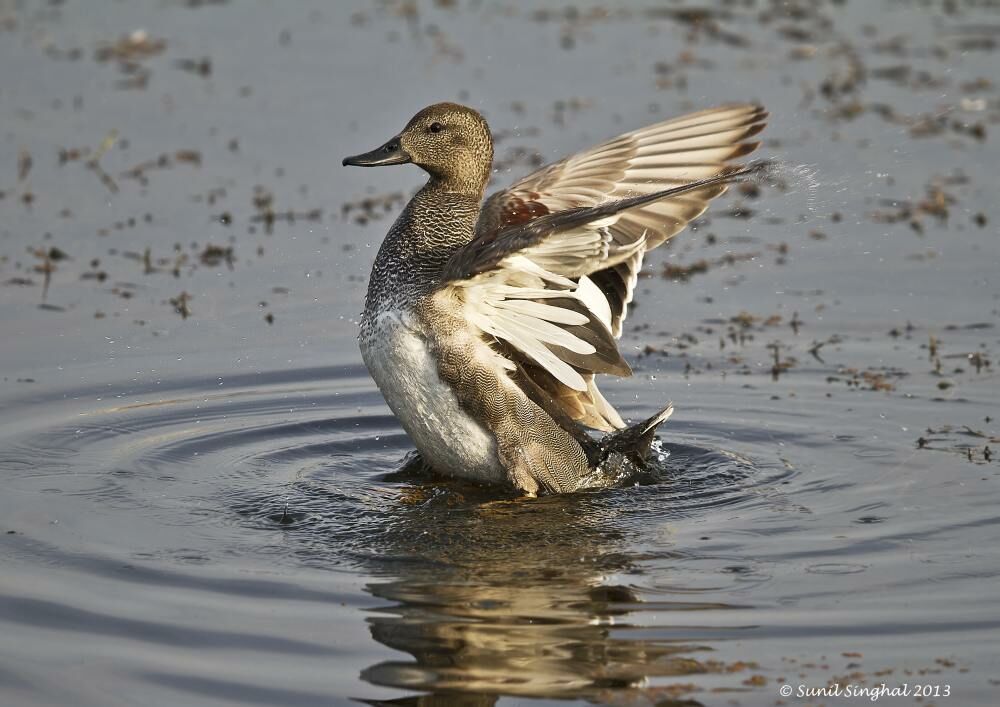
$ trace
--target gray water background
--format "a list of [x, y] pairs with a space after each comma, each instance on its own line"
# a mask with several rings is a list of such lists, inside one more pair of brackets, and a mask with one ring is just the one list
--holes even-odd
[[[204, 2], [14, 2], [0, 9], [0, 705], [346, 704], [357, 699], [398, 704], [477, 705], [571, 700], [615, 704], [776, 704], [780, 684], [950, 684], [953, 697], [923, 703], [994, 705], [998, 679], [997, 346], [997, 58], [1000, 12], [988, 3], [867, 2], [667, 4]], [[482, 110], [498, 135], [498, 187], [546, 162], [669, 115], [734, 101], [761, 101], [773, 113], [759, 154], [781, 162], [780, 180], [755, 196], [733, 190], [702, 220], [649, 258], [623, 342], [636, 376], [601, 386], [624, 415], [639, 419], [670, 399], [678, 411], [663, 431], [663, 483], [519, 503], [494, 492], [392, 475], [411, 446], [362, 367], [355, 340], [369, 266], [395, 211], [422, 179], [415, 167], [350, 171], [339, 160], [387, 140], [420, 106], [456, 99]], [[138, 30], [149, 54], [106, 59], [101, 50]]]

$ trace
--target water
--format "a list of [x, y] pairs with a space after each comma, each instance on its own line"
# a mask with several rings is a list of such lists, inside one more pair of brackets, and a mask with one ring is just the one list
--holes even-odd
[[[570, 701], [618, 704], [776, 704], [781, 685], [948, 685], [951, 695], [922, 703], [992, 704], [999, 678], [997, 365], [996, 188], [995, 10], [970, 3], [944, 8], [897, 2], [787, 7], [722, 5], [701, 18], [633, 5], [555, 10], [552, 6], [360, 4], [0, 2], [0, 322], [0, 562], [0, 703], [13, 705], [346, 704], [481, 705]], [[729, 101], [760, 99], [774, 114], [760, 155], [780, 160], [779, 178], [756, 195], [732, 191], [703, 221], [651, 256], [623, 342], [635, 377], [602, 385], [624, 416], [639, 420], [672, 399], [678, 410], [663, 429], [657, 483], [525, 501], [497, 492], [398, 471], [412, 448], [363, 369], [354, 339], [369, 266], [400, 199], [420, 183], [414, 169], [341, 170], [339, 158], [382, 144], [421, 106], [446, 98], [481, 108], [499, 133], [500, 184], [527, 171], [534, 150], [547, 160], [670, 114]], [[98, 62], [99, 48], [141, 28], [147, 33], [114, 59]]]

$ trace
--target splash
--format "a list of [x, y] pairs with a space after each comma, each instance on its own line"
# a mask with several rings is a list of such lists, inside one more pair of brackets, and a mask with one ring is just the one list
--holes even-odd
[[806, 197], [806, 204], [810, 213], [815, 213], [821, 184], [818, 178], [818, 170], [815, 165], [805, 164], [790, 166], [786, 169], [787, 176], [786, 180], [790, 187], [789, 193], [805, 192]]
[[832, 209], [831, 195], [847, 191], [846, 179], [840, 182], [820, 181], [819, 170], [816, 164], [791, 164], [782, 160], [773, 159], [754, 163], [755, 171], [752, 181], [761, 186], [770, 188], [788, 197], [799, 196], [797, 200], [805, 206], [804, 221], [819, 217]]

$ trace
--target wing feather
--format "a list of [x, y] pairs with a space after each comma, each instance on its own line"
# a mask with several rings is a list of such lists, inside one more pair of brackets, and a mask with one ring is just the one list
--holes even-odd
[[[464, 303], [468, 320], [512, 349], [511, 368], [530, 381], [534, 396], [543, 390], [548, 405], [556, 405], [572, 420], [605, 431], [623, 427], [622, 419], [600, 393], [593, 378], [600, 372], [628, 375], [630, 371], [616, 346], [646, 251], [659, 246], [704, 212], [710, 201], [727, 189], [722, 177], [734, 171], [732, 161], [752, 152], [760, 144], [750, 140], [764, 128], [767, 113], [757, 105], [733, 105], [703, 111], [636, 130], [543, 168], [485, 200], [473, 241], [456, 253], [447, 267], [441, 287]], [[710, 183], [688, 188], [703, 179]], [[678, 193], [663, 194], [673, 186]]]

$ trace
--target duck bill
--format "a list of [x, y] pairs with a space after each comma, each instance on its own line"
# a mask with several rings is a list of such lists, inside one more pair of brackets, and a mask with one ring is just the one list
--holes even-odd
[[369, 167], [411, 163], [411, 156], [402, 148], [400, 136], [396, 136], [381, 146], [369, 152], [344, 158], [342, 162], [343, 166], [358, 166]]

